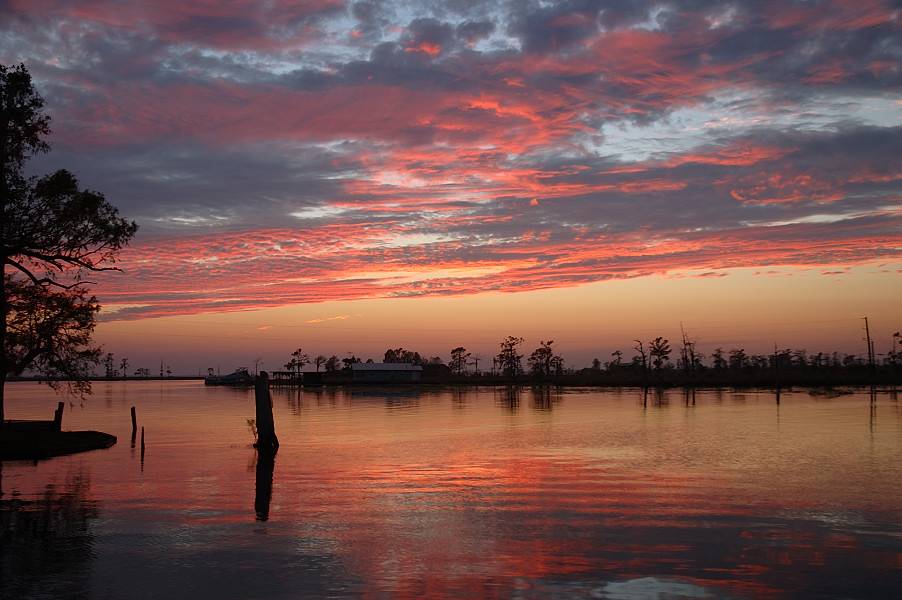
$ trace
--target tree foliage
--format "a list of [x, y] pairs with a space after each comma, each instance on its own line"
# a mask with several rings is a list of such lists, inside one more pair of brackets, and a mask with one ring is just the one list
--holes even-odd
[[[84, 394], [91, 390], [87, 379], [100, 357], [100, 351], [92, 346], [91, 339], [99, 306], [95, 297], [87, 292], [87, 274], [114, 269], [119, 252], [135, 234], [137, 225], [120, 217], [117, 210], [98, 192], [81, 189], [75, 176], [64, 169], [40, 178], [26, 178], [23, 172], [25, 163], [33, 155], [50, 149], [44, 138], [49, 134], [49, 116], [43, 112], [44, 101], [33, 85], [27, 69], [22, 65], [11, 67], [0, 65], [0, 256], [3, 271], [0, 304], [3, 317], [0, 325], [1, 379], [31, 370], [52, 378], [68, 378], [75, 393]], [[4, 418], [2, 390], [0, 391], [0, 419]]]
[[659, 336], [652, 340], [648, 344], [648, 352], [655, 370], [659, 370], [669, 361], [669, 357], [672, 351], [669, 341]]
[[520, 337], [508, 336], [500, 344], [500, 351], [496, 358], [499, 370], [504, 375], [510, 377], [515, 377], [523, 373], [522, 362], [523, 355], [519, 353], [519, 347], [523, 343], [524, 339]]
[[527, 361], [531, 372], [535, 375], [541, 377], [549, 377], [553, 375], [560, 375], [563, 370], [563, 358], [555, 353], [553, 347], [553, 340], [539, 342], [540, 346], [533, 351]]
[[400, 363], [418, 365], [425, 365], [427, 361], [424, 360], [418, 352], [407, 350], [402, 347], [393, 349], [391, 348], [385, 351], [384, 355], [383, 362], [388, 363]]
[[451, 355], [449, 365], [452, 372], [456, 375], [460, 375], [465, 374], [468, 361], [471, 355], [464, 347], [457, 347], [451, 350]]
[[50, 378], [51, 385], [56, 385], [53, 379], [70, 380], [76, 393], [85, 393], [91, 390], [87, 380], [94, 365], [99, 361], [101, 352], [90, 343], [99, 306], [93, 296], [88, 296], [82, 289], [60, 290], [47, 286], [36, 286], [6, 275], [6, 295], [7, 305], [5, 347], [5, 369], [8, 374], [21, 375], [27, 368], [39, 372]]
[[303, 368], [303, 367], [311, 362], [309, 355], [302, 350], [302, 348], [299, 348], [291, 353], [291, 359], [283, 366], [289, 371], [299, 375]]

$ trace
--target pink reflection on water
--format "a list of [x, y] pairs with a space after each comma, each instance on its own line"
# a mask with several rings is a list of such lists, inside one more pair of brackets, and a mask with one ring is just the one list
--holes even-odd
[[[900, 440], [902, 417], [897, 403], [880, 401], [876, 425], [870, 420], [867, 393], [822, 400], [801, 392], [784, 394], [778, 407], [769, 393], [698, 392], [695, 406], [686, 406], [679, 391], [667, 392], [644, 408], [638, 391], [575, 390], [570, 392], [424, 389], [275, 391], [276, 424], [282, 446], [272, 466], [258, 464], [245, 420], [254, 414], [248, 391], [204, 387], [193, 382], [120, 382], [97, 385], [96, 395], [84, 404], [67, 407], [65, 427], [99, 429], [120, 436], [113, 449], [36, 463], [3, 464], [3, 515], [11, 515], [52, 492], [97, 508], [91, 520], [91, 570], [108, 577], [114, 591], [118, 572], [135, 573], [149, 592], [165, 593], [157, 577], [167, 573], [220, 579], [226, 587], [209, 589], [226, 598], [260, 591], [258, 580], [229, 580], [232, 572], [267, 573], [267, 596], [287, 598], [305, 589], [312, 595], [346, 594], [408, 596], [596, 594], [603, 598], [661, 588], [755, 597], [794, 595], [810, 589], [834, 597], [892, 589], [902, 577]], [[51, 411], [56, 400], [43, 387], [15, 384], [8, 412], [16, 418], [38, 418]], [[134, 404], [148, 436], [143, 470], [138, 449], [130, 447], [129, 407]], [[272, 500], [263, 502], [257, 490], [272, 473]], [[61, 575], [60, 586], [85, 587], [84, 581]], [[68, 491], [72, 481], [91, 482], [77, 493]]]

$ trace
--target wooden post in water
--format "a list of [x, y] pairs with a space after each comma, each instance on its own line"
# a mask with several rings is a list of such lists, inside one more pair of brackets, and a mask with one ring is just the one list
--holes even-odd
[[133, 405], [131, 408], [131, 420], [132, 424], [131, 443], [131, 448], [134, 448], [135, 446], [137, 432], [136, 409]]
[[59, 432], [61, 431], [62, 416], [63, 414], [65, 403], [60, 401], [56, 410], [54, 414], [54, 431]]
[[275, 432], [271, 397], [269, 387], [269, 379], [266, 371], [261, 371], [255, 381], [255, 394], [256, 424], [258, 436], [256, 447], [261, 452], [275, 453], [280, 445]]

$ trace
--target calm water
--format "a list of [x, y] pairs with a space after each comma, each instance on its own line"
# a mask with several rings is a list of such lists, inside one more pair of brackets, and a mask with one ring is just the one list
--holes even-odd
[[[326, 596], [583, 598], [759, 597], [899, 597], [902, 592], [902, 405], [890, 394], [879, 394], [873, 411], [867, 391], [836, 397], [784, 392], [780, 406], [768, 392], [698, 391], [694, 403], [679, 390], [649, 396], [646, 407], [636, 390], [376, 390], [274, 391], [275, 422], [282, 445], [273, 465], [257, 461], [246, 419], [254, 417], [252, 391], [205, 387], [197, 382], [98, 383], [86, 404], [67, 406], [63, 428], [104, 430], [120, 437], [114, 448], [40, 462], [3, 462], [0, 507], [0, 594], [5, 598], [289, 598]], [[58, 398], [36, 384], [13, 384], [7, 413], [14, 418], [50, 418]], [[146, 429], [147, 455], [130, 446], [130, 405]]]

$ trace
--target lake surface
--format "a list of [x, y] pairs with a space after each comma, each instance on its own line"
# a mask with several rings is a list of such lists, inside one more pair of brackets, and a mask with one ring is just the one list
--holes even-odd
[[[3, 598], [187, 598], [410, 597], [625, 598], [902, 597], [902, 408], [896, 396], [879, 392], [873, 405], [867, 389], [836, 397], [784, 391], [779, 406], [771, 392], [698, 391], [694, 398], [677, 389], [643, 398], [640, 390], [506, 388], [273, 390], [274, 415], [281, 448], [273, 463], [258, 462], [247, 420], [254, 417], [253, 391], [203, 387], [201, 382], [97, 382], [92, 398], [66, 407], [63, 429], [98, 429], [120, 437], [114, 448], [39, 462], [3, 462], [0, 504], [0, 592]], [[35, 383], [9, 384], [7, 414], [12, 418], [50, 418], [58, 398]], [[146, 454], [130, 444], [132, 404], [146, 433]]]

